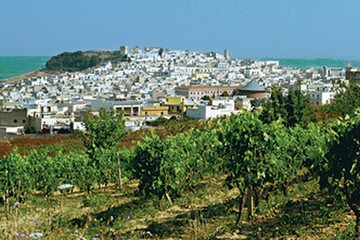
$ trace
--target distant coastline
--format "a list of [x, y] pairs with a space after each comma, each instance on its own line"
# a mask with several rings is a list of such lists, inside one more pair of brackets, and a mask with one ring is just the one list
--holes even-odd
[[[20, 76], [35, 72], [44, 68], [45, 64], [51, 57], [49, 56], [0, 56], [0, 82], [12, 78], [16, 78]], [[275, 58], [267, 57], [265, 58], [256, 59], [261, 61], [272, 60], [279, 61], [281, 66], [287, 66], [302, 69], [314, 67], [315, 68], [319, 68], [325, 66], [329, 67], [344, 68], [349, 63], [353, 66], [360, 68], [360, 60], [329, 59], [331, 58], [304, 59], [286, 58]]]
[[10, 78], [16, 77], [36, 71], [44, 68], [45, 64], [51, 57], [49, 56], [0, 56], [0, 81], [2, 81], [6, 80]]
[[336, 59], [326, 58], [306, 59], [284, 58], [264, 58], [259, 60], [274, 60], [279, 61], [280, 65], [283, 66], [287, 66], [301, 69], [312, 68], [319, 68], [324, 66], [328, 67], [341, 68], [346, 68], [346, 67], [349, 62], [352, 66], [360, 68], [360, 61], [358, 60], [352, 60]]

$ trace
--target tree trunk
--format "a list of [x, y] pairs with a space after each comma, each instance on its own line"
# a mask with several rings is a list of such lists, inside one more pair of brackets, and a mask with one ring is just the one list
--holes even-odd
[[19, 178], [18, 183], [17, 197], [17, 201], [20, 201], [20, 197], [21, 187], [21, 181]]
[[360, 212], [358, 212], [357, 216], [356, 214], [356, 218], [355, 233], [355, 238], [356, 240], [360, 240]]
[[288, 195], [288, 189], [287, 184], [283, 184], [281, 185], [281, 189], [282, 191], [284, 196], [287, 197]]
[[8, 218], [8, 213], [7, 208], [8, 206], [7, 205], [8, 201], [7, 200], [6, 195], [3, 195], [4, 207], [4, 211], [6, 219]]
[[258, 190], [255, 190], [253, 191], [254, 195], [254, 204], [255, 210], [258, 206], [260, 201], [260, 196], [262, 195], [262, 191], [260, 190], [256, 191]]
[[168, 200], [171, 206], [172, 205], [173, 205], [172, 201], [168, 193], [166, 191], [165, 195]]
[[236, 222], [237, 225], [240, 224], [242, 217], [242, 211], [244, 207], [245, 203], [245, 191], [243, 192], [241, 192], [239, 196], [239, 209], [238, 216]]
[[248, 216], [249, 218], [253, 216], [254, 214], [254, 206], [253, 191], [251, 184], [248, 188]]
[[118, 174], [119, 186], [119, 190], [121, 191], [123, 190], [122, 183], [122, 176], [121, 172], [120, 159], [119, 155], [117, 152], [118, 164]]

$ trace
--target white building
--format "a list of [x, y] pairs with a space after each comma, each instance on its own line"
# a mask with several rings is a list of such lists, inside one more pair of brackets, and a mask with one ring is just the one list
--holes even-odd
[[205, 119], [214, 118], [226, 115], [231, 115], [231, 113], [234, 113], [234, 101], [232, 100], [215, 100], [214, 102], [213, 100], [213, 105], [207, 105], [206, 103], [200, 104], [195, 108], [188, 108], [186, 111], [186, 116], [190, 118]]
[[334, 97], [336, 94], [336, 92], [330, 91], [310, 91], [309, 90], [308, 95], [310, 98], [310, 102], [315, 105], [322, 105], [329, 104], [334, 102]]

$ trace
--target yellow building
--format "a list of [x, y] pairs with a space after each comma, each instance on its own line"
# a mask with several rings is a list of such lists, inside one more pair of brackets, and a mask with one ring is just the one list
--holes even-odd
[[196, 102], [192, 101], [187, 101], [185, 97], [181, 96], [177, 96], [173, 97], [169, 96], [165, 98], [165, 103], [163, 104], [169, 108], [169, 113], [172, 114], [182, 114], [186, 112], [187, 107], [194, 107], [196, 104]]
[[160, 106], [160, 104], [158, 103], [156, 103], [151, 106], [143, 106], [142, 108], [141, 115], [144, 116], [153, 116], [164, 115], [168, 115], [169, 113], [169, 107], [167, 106]]
[[193, 72], [192, 77], [196, 79], [200, 79], [209, 78], [210, 76], [210, 74], [204, 73], [194, 73]]

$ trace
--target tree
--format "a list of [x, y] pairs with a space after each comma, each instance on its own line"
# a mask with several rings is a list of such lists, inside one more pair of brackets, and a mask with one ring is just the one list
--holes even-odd
[[9, 199], [14, 199], [14, 201], [22, 201], [26, 194], [30, 192], [31, 188], [29, 182], [29, 168], [30, 166], [26, 158], [21, 156], [16, 148], [15, 151], [7, 156], [2, 157], [0, 160], [0, 193], [4, 203], [6, 218], [8, 213], [9, 207]]
[[121, 138], [122, 138], [126, 135], [125, 127], [125, 123], [123, 115], [116, 116], [114, 110], [106, 112], [104, 109], [100, 109], [98, 117], [90, 113], [87, 114], [84, 121], [86, 129], [86, 132], [82, 134], [82, 139], [88, 155], [90, 167], [97, 169], [96, 177], [99, 184], [107, 184], [111, 179], [112, 173], [106, 172], [110, 169], [113, 169], [113, 165], [117, 163], [116, 148]]
[[263, 106], [266, 102], [266, 100], [264, 99], [257, 98], [255, 99], [254, 99], [250, 101], [251, 105], [251, 106], [253, 109], [257, 109]]
[[[162, 140], [156, 135], [151, 136], [153, 137], [147, 137], [142, 141], [140, 142], [135, 151], [135, 155], [132, 168], [134, 172], [135, 177], [140, 180], [139, 191], [143, 192], [147, 195], [153, 194], [159, 198], [160, 201], [165, 195], [171, 204], [173, 204], [171, 198], [179, 195], [179, 184], [176, 183], [177, 174], [179, 169], [175, 167], [174, 163], [178, 161], [179, 153], [172, 149], [170, 138]], [[174, 152], [177, 156], [172, 155]]]
[[356, 217], [355, 239], [360, 239], [360, 115], [358, 111], [353, 118], [347, 117], [334, 123], [333, 127], [329, 134], [330, 148], [326, 156], [327, 161], [324, 164], [324, 168], [323, 175], [327, 176], [329, 187], [335, 191], [339, 195], [345, 196], [346, 201], [350, 208], [354, 213]]
[[288, 127], [293, 127], [298, 124], [301, 126], [305, 125], [306, 123], [310, 121], [310, 118], [314, 116], [310, 103], [309, 98], [305, 96], [304, 96], [302, 92], [298, 90], [294, 90], [296, 91], [290, 91], [287, 97], [287, 100], [285, 105], [285, 109], [287, 113], [287, 115], [286, 122]]
[[[286, 138], [280, 135], [287, 132], [281, 123], [275, 121], [269, 125], [263, 123], [258, 117], [257, 113], [244, 112], [240, 115], [234, 115], [227, 119], [224, 119], [223, 123], [218, 127], [219, 131], [219, 138], [223, 145], [223, 149], [225, 154], [224, 165], [225, 170], [228, 175], [226, 181], [229, 187], [236, 187], [240, 190], [239, 199], [239, 211], [237, 221], [239, 223], [242, 216], [242, 211], [244, 204], [245, 193], [248, 189], [248, 196], [251, 200], [251, 195], [255, 192], [261, 190], [266, 183], [274, 182], [285, 169], [283, 158], [287, 144]], [[252, 215], [252, 207], [249, 205], [249, 215]]]
[[221, 95], [221, 96], [226, 97], [230, 96], [228, 95], [230, 94], [226, 91], [224, 91]]
[[270, 123], [277, 120], [281, 118], [285, 120], [285, 125], [289, 127], [293, 127], [298, 124], [298, 125], [302, 126], [313, 120], [315, 116], [312, 110], [310, 103], [309, 98], [305, 96], [298, 90], [294, 91], [290, 91], [288, 95], [284, 96], [279, 88], [275, 88], [270, 96], [270, 100], [263, 105], [263, 109], [260, 118], [264, 123]]
[[282, 88], [274, 88], [271, 94], [269, 101], [266, 102], [262, 104], [263, 108], [263, 109], [259, 117], [265, 123], [270, 123], [280, 118], [286, 119], [285, 118], [287, 117], [287, 113], [285, 108], [286, 102], [286, 97], [282, 94], [281, 89]]
[[343, 117], [347, 115], [353, 115], [356, 109], [360, 107], [360, 86], [356, 84], [351, 84], [344, 90], [339, 93], [339, 94], [335, 95], [335, 108], [334, 110], [339, 113]]
[[169, 120], [166, 118], [162, 116], [159, 117], [153, 121], [149, 121], [148, 120], [147, 125], [155, 127], [158, 126], [162, 126], [167, 124]]
[[46, 62], [45, 66], [47, 70], [72, 71], [79, 71], [84, 70], [88, 68], [93, 67], [100, 63], [101, 59], [97, 56], [88, 56], [81, 51], [77, 51], [72, 53], [69, 52], [65, 52], [53, 57], [49, 60]]
[[158, 54], [160, 57], [164, 57], [163, 56], [164, 49], [162, 48], [160, 48], [158, 52]]
[[207, 95], [204, 96], [200, 99], [208, 101], [211, 100], [211, 99], [212, 98]]
[[66, 160], [63, 156], [62, 152], [53, 152], [51, 147], [47, 146], [42, 146], [41, 148], [35, 149], [30, 152], [28, 156], [29, 163], [31, 166], [30, 172], [32, 183], [33, 188], [39, 191], [43, 192], [46, 200], [48, 200], [52, 193], [57, 190], [57, 188], [61, 183], [62, 178], [68, 171]]

